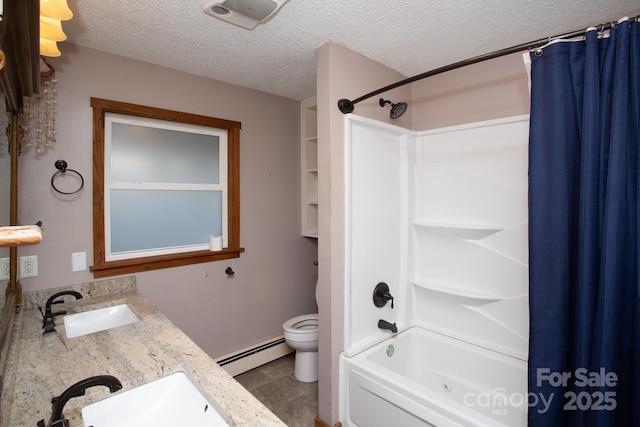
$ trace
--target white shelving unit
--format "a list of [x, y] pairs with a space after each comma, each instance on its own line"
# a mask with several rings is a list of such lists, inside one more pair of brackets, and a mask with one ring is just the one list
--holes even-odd
[[318, 168], [317, 105], [316, 96], [301, 102], [301, 193], [302, 211], [301, 232], [303, 236], [307, 237], [318, 238]]

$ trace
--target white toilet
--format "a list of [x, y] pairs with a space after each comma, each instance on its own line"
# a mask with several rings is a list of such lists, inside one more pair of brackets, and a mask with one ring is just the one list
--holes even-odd
[[[283, 325], [283, 333], [286, 343], [292, 348], [296, 350], [295, 359], [294, 374], [295, 378], [302, 382], [310, 382], [317, 381], [318, 377], [318, 313], [298, 316], [287, 320]], [[316, 284], [316, 302], [317, 300], [317, 282]]]

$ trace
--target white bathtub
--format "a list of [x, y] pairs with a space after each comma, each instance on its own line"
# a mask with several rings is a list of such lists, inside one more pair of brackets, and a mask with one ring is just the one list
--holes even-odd
[[352, 357], [341, 356], [340, 368], [341, 388], [340, 417], [343, 424], [348, 427], [377, 427], [400, 426], [404, 427], [441, 426], [526, 426], [527, 394], [527, 362], [417, 327], [412, 327]]

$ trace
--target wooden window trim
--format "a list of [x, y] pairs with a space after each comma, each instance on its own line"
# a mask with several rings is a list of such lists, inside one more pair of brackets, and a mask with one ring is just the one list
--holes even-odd
[[[234, 258], [238, 258], [244, 250], [240, 245], [240, 169], [239, 165], [240, 155], [240, 135], [241, 123], [233, 121], [151, 107], [91, 97], [91, 105], [93, 109], [93, 231], [94, 263], [90, 268], [96, 278], [118, 275]], [[105, 113], [113, 113], [225, 129], [228, 133], [228, 151], [227, 156], [228, 178], [228, 247], [220, 251], [199, 251], [146, 257], [117, 261], [106, 261], [105, 254], [104, 181], [104, 153]]]

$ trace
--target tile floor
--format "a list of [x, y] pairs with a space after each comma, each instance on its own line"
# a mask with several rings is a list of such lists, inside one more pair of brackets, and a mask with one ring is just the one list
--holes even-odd
[[265, 405], [289, 427], [313, 427], [315, 418], [318, 413], [318, 382], [304, 383], [299, 381], [293, 376], [294, 364], [294, 352], [288, 355], [235, 377], [235, 379]]

